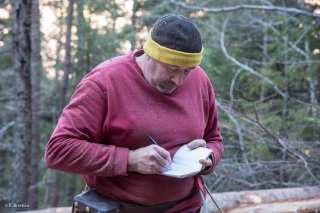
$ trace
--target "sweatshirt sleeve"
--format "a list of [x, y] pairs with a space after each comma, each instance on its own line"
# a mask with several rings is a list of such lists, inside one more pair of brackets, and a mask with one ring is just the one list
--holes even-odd
[[213, 166], [205, 169], [201, 174], [204, 175], [212, 173], [216, 165], [218, 164], [222, 157], [224, 152], [224, 149], [222, 141], [222, 137], [220, 133], [220, 127], [219, 122], [217, 105], [216, 105], [214, 92], [210, 82], [209, 84], [208, 82], [209, 104], [209, 108], [207, 124], [205, 131], [204, 139], [207, 143], [207, 148], [213, 149], [212, 150], [212, 154], [211, 158], [213, 162]]
[[108, 176], [127, 175], [127, 171], [128, 149], [111, 145], [107, 145], [107, 142], [103, 140], [105, 134], [103, 126], [108, 112], [107, 107], [107, 90], [92, 79], [84, 79], [79, 84], [69, 103], [65, 108], [51, 137], [45, 149], [45, 162], [47, 167], [67, 172], [76, 173], [86, 175]]

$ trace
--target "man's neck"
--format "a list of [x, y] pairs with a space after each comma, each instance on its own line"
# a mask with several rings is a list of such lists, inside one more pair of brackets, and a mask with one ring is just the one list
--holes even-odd
[[142, 71], [142, 72], [145, 78], [145, 71], [144, 67], [145, 69], [146, 55], [144, 54], [140, 55], [136, 55], [135, 58], [136, 62]]

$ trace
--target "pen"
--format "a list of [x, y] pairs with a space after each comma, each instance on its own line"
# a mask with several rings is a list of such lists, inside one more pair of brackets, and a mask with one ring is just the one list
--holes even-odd
[[148, 140], [151, 144], [158, 145], [156, 141], [149, 135], [148, 136]]
[[[156, 141], [155, 141], [149, 134], [147, 138], [148, 140], [151, 144], [158, 145]], [[172, 169], [172, 166], [171, 168], [170, 164], [165, 168], [168, 170]], [[171, 159], [169, 156], [170, 159], [166, 159], [171, 163]]]

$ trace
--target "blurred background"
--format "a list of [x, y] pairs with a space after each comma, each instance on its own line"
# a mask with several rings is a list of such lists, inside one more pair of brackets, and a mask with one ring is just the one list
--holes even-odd
[[82, 176], [49, 170], [45, 167], [43, 159], [45, 146], [56, 124], [62, 109], [68, 102], [76, 86], [83, 76], [104, 60], [141, 48], [153, 23], [162, 15], [171, 13], [184, 15], [193, 19], [201, 29], [204, 48], [204, 56], [201, 66], [205, 69], [211, 80], [215, 90], [219, 112], [221, 130], [224, 140], [225, 154], [221, 162], [216, 168], [216, 174], [204, 179], [212, 192], [221, 192], [311, 186], [319, 185], [320, 181], [320, 83], [320, 0], [314, 0], [124, 0], [68, 0], [38, 0], [20, 1], [0, 0], [0, 180], [0, 210], [10, 204], [21, 204], [19, 210], [28, 210], [71, 205], [73, 196], [80, 193], [84, 186]]

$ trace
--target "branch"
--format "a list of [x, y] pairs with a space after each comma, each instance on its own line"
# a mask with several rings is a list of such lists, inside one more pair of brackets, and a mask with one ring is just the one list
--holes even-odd
[[[241, 149], [243, 159], [246, 164], [246, 166], [248, 170], [252, 175], [253, 173], [253, 171], [249, 164], [249, 161], [246, 152], [245, 144], [243, 139], [243, 135], [242, 128], [238, 121], [235, 118], [230, 111], [226, 110], [222, 107], [220, 108], [223, 109], [231, 121], [234, 125], [236, 129], [236, 133], [238, 134], [238, 138], [240, 146], [240, 151]], [[251, 176], [254, 182], [255, 183], [256, 183], [256, 179], [254, 175]], [[217, 105], [221, 106], [221, 105], [217, 99], [216, 101]], [[241, 70], [239, 69], [237, 73], [238, 74]]]
[[289, 46], [297, 52], [305, 57], [309, 57], [308, 56], [303, 50], [296, 46], [296, 45], [305, 34], [309, 31], [310, 27], [307, 27], [302, 34], [295, 43], [291, 42], [287, 37], [281, 35], [281, 33], [273, 26], [269, 24], [267, 24], [260, 20], [257, 21], [264, 26], [265, 26], [271, 29], [277, 36], [281, 37], [282, 40], [286, 42], [288, 42]]
[[[309, 162], [300, 154], [293, 149], [288, 146], [288, 145], [289, 144], [284, 141], [275, 133], [270, 129], [266, 128], [260, 121], [258, 114], [255, 107], [253, 105], [253, 110], [255, 117], [256, 118], [251, 118], [243, 114], [241, 115], [243, 116], [239, 116], [239, 112], [235, 113], [235, 112], [232, 112], [232, 110], [228, 108], [228, 105], [224, 106], [217, 99], [216, 103], [218, 107], [222, 110], [228, 115], [232, 113], [234, 113], [240, 118], [245, 121], [252, 124], [252, 126], [257, 126], [264, 132], [274, 140], [279, 146], [280, 147], [273, 147], [279, 149], [284, 153], [287, 153], [295, 159], [299, 159], [303, 164], [304, 167], [306, 171], [317, 184], [320, 184], [320, 181], [316, 176], [311, 170], [309, 164]], [[234, 133], [238, 133], [236, 129]], [[245, 165], [249, 165], [246, 162]], [[271, 146], [271, 144], [268, 145]]]
[[1, 126], [0, 133], [0, 137], [2, 137], [2, 136], [9, 128], [15, 124], [15, 121], [12, 121], [8, 123], [2, 127]]
[[230, 92], [229, 90], [230, 98], [230, 108], [232, 108], [234, 98], [233, 95], [234, 86], [237, 78], [241, 71], [242, 71], [241, 68], [239, 68], [233, 78], [230, 86]]
[[236, 59], [231, 56], [230, 56], [225, 47], [224, 40], [224, 34], [228, 18], [224, 21], [220, 39], [221, 48], [223, 52], [227, 59], [231, 60], [234, 63], [240, 67], [244, 70], [248, 71], [250, 73], [255, 75], [264, 81], [269, 84], [275, 89], [277, 93], [283, 97], [285, 99], [289, 98], [288, 97], [288, 95], [279, 89], [276, 84], [269, 79], [263, 75], [257, 72], [250, 67], [246, 65], [243, 64]]
[[299, 159], [304, 163], [304, 166], [307, 171], [312, 178], [318, 183], [316, 184], [320, 184], [320, 180], [315, 176], [309, 167], [307, 160], [301, 155], [293, 150], [289, 149], [288, 148], [287, 144], [279, 137], [275, 136], [275, 134], [271, 133], [271, 131], [266, 128], [260, 123], [257, 111], [256, 111], [255, 107], [253, 107], [256, 120], [256, 121], [261, 128], [272, 138], [283, 148], [283, 152], [286, 152]]
[[14, 99], [12, 98], [0, 98], [0, 102], [5, 102], [12, 101]]
[[212, 8], [201, 6], [190, 5], [180, 2], [174, 2], [174, 0], [171, 0], [170, 2], [177, 5], [189, 10], [197, 11], [201, 11], [211, 13], [231, 12], [244, 9], [247, 10], [261, 10], [274, 11], [278, 11], [290, 13], [305, 15], [307, 16], [319, 18], [320, 14], [303, 10], [302, 10], [295, 8], [289, 8], [277, 6], [257, 5], [248, 5], [244, 4], [233, 6], [217, 8]]

